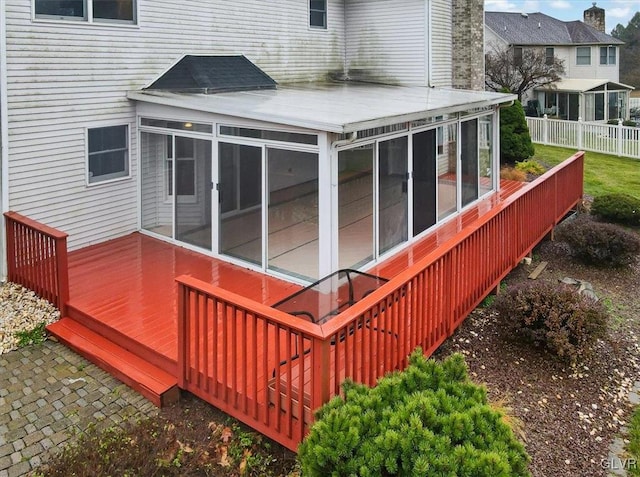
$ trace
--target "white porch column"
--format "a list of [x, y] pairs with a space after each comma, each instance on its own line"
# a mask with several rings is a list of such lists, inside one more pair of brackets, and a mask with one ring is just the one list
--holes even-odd
[[334, 192], [335, 186], [332, 180], [332, 163], [337, 162], [337, 158], [332, 157], [331, 139], [329, 134], [325, 132], [321, 132], [318, 136], [319, 154], [318, 161], [319, 167], [318, 174], [318, 225], [319, 229], [318, 264], [318, 278], [322, 278], [333, 272], [333, 258], [335, 254], [333, 231], [334, 227], [332, 223], [334, 204]]

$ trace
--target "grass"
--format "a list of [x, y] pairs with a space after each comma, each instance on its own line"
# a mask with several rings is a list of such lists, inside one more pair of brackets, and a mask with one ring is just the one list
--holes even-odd
[[632, 476], [639, 477], [640, 475], [640, 407], [637, 407], [629, 423], [629, 443], [626, 450], [627, 450], [630, 459], [636, 459], [628, 462], [633, 462], [637, 465], [629, 465], [628, 474]]
[[[586, 151], [585, 156], [584, 191], [586, 195], [597, 196], [609, 193], [619, 193], [634, 194], [634, 191], [640, 191], [640, 160]], [[574, 154], [577, 150], [536, 144], [534, 159], [542, 161], [551, 165], [556, 165]], [[640, 196], [640, 192], [635, 192], [636, 197]]]

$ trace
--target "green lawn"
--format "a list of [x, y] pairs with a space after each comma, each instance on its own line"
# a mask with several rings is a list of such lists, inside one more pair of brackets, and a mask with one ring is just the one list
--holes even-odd
[[[587, 195], [596, 196], [608, 193], [626, 193], [640, 198], [640, 160], [586, 151], [585, 156], [584, 190]], [[552, 165], [558, 164], [575, 153], [577, 150], [535, 144], [535, 158]]]
[[630, 465], [629, 471], [629, 475], [634, 476], [640, 476], [640, 408], [636, 408], [629, 424], [629, 434], [628, 438], [630, 442], [627, 446], [627, 451], [629, 454], [629, 458], [634, 459], [635, 465]]

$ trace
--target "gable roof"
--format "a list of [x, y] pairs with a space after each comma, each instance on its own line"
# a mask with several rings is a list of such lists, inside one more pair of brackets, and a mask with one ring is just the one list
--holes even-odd
[[580, 21], [565, 22], [539, 12], [526, 14], [505, 12], [485, 12], [485, 25], [509, 45], [549, 45], [602, 44], [611, 45], [625, 43]]
[[258, 67], [242, 55], [230, 56], [206, 55], [186, 55], [145, 89], [150, 90], [209, 94], [225, 92], [258, 90], [265, 89], [275, 89], [277, 84], [274, 80]]

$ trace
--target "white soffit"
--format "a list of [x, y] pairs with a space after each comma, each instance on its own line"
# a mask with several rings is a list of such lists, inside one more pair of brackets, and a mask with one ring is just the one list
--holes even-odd
[[608, 89], [621, 90], [633, 90], [633, 87], [621, 83], [603, 79], [564, 79], [543, 88], [539, 88], [540, 90], [549, 91], [574, 92], [586, 92], [603, 86], [607, 84], [613, 85], [613, 88], [609, 87]]
[[517, 99], [516, 95], [491, 92], [419, 87], [409, 87], [378, 85], [358, 83], [310, 83], [312, 84], [279, 86], [277, 90], [264, 90], [211, 94], [189, 94], [158, 91], [133, 91], [128, 93], [128, 98], [133, 100], [274, 123], [328, 132], [345, 133], [429, 117], [496, 105]]

